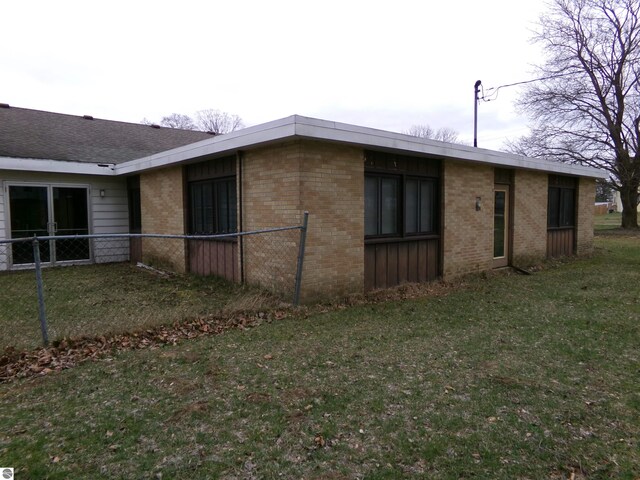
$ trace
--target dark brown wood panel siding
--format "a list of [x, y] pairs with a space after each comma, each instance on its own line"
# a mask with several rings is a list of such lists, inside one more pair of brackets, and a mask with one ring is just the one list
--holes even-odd
[[234, 282], [240, 282], [240, 277], [237, 266], [238, 252], [238, 246], [237, 242], [225, 241], [201, 240], [189, 240], [189, 271], [194, 274], [206, 276], [213, 275], [221, 277]]
[[571, 255], [575, 254], [575, 230], [572, 228], [566, 228], [564, 229], [560, 229], [548, 230], [547, 245], [547, 255], [549, 258], [553, 258]]
[[142, 238], [130, 238], [129, 243], [130, 241], [130, 262], [133, 263], [142, 262]]
[[188, 182], [204, 180], [235, 175], [236, 171], [236, 156], [228, 156], [225, 157], [214, 159], [189, 165], [186, 168], [186, 181]]
[[367, 171], [375, 172], [376, 171], [395, 172], [416, 175], [421, 175], [436, 178], [440, 177], [440, 161], [436, 159], [401, 155], [390, 153], [374, 151], [365, 151], [365, 167]]
[[423, 239], [417, 240], [392, 241], [381, 243], [372, 243], [365, 245], [365, 290], [388, 288], [405, 283], [434, 281], [438, 278], [439, 266], [439, 239]]

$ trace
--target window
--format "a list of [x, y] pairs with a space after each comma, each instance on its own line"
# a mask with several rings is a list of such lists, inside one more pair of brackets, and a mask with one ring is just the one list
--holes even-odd
[[130, 233], [141, 233], [141, 205], [140, 182], [139, 176], [135, 176], [127, 178], [129, 207], [129, 229]]
[[435, 199], [436, 187], [435, 180], [431, 179], [422, 179], [408, 178], [405, 183], [405, 231], [407, 234], [428, 233], [435, 231], [434, 225], [435, 209], [436, 197]]
[[190, 211], [191, 215], [190, 234], [219, 234], [236, 232], [237, 225], [236, 204], [236, 188], [235, 177], [226, 177], [218, 179], [195, 182], [190, 183]]
[[436, 231], [437, 197], [437, 180], [432, 178], [407, 177], [400, 175], [372, 175], [365, 175], [365, 235], [370, 237], [377, 236], [399, 236], [434, 233]]
[[564, 177], [551, 176], [548, 194], [548, 228], [566, 228], [575, 226], [575, 183], [573, 179]]
[[365, 177], [365, 235], [392, 235], [398, 233], [399, 187], [400, 179], [396, 177], [372, 176]]

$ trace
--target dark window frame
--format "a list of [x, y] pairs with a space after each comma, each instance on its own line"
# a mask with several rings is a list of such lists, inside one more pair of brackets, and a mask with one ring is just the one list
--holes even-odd
[[558, 229], [572, 229], [576, 227], [577, 211], [577, 191], [575, 179], [571, 177], [554, 176], [550, 176], [548, 191], [547, 222], [547, 226], [549, 230]]
[[[384, 240], [413, 239], [427, 237], [439, 236], [440, 232], [440, 189], [439, 178], [415, 173], [394, 173], [382, 171], [372, 171], [366, 170], [365, 175], [365, 240]], [[419, 225], [416, 231], [409, 231], [407, 223], [407, 182], [418, 181], [418, 198], [416, 204], [416, 224], [420, 225], [422, 202], [422, 184], [427, 184], [431, 186], [430, 220], [431, 230], [422, 230]], [[382, 200], [382, 179], [392, 179], [397, 181], [395, 231], [391, 233], [382, 233], [383, 218], [381, 214]], [[367, 234], [367, 179], [378, 179], [377, 192], [378, 196], [376, 210], [377, 225], [375, 234]]]
[[[197, 235], [208, 235], [237, 233], [237, 196], [236, 175], [231, 175], [189, 182], [188, 187], [189, 217], [189, 233]], [[225, 197], [224, 205], [226, 205], [226, 212], [221, 211], [222, 206], [220, 200], [221, 196]], [[199, 194], [200, 198], [195, 197]]]

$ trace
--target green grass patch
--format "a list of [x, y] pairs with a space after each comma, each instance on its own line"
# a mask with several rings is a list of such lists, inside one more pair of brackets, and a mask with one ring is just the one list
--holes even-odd
[[[629, 232], [621, 229], [622, 217], [622, 213], [618, 212], [608, 214], [598, 215], [594, 215], [594, 229], [596, 233], [604, 233], [617, 231], [617, 233], [622, 233]], [[640, 220], [640, 212], [638, 217]]]
[[[130, 331], [231, 309], [254, 308], [263, 304], [272, 304], [274, 300], [260, 291], [236, 285], [218, 278], [187, 275], [162, 275], [126, 263], [100, 264], [43, 269], [44, 300], [50, 340], [68, 337], [97, 336]], [[38, 347], [42, 342], [39, 321], [37, 291], [34, 270], [0, 273], [0, 323], [8, 334], [0, 336], [0, 351], [9, 345], [19, 349]]]
[[594, 215], [594, 231], [608, 230], [620, 228], [622, 219], [622, 214], [619, 212], [614, 212], [601, 215]]
[[634, 479], [640, 477], [640, 397], [637, 392], [640, 369], [640, 291], [637, 287], [640, 258], [638, 237], [597, 237], [595, 255], [529, 275], [491, 274], [468, 279], [465, 286], [446, 294], [409, 300], [340, 308], [153, 350], [125, 352], [49, 376], [0, 385], [0, 464], [17, 468], [16, 478], [304, 478], [308, 479], [491, 478], [621, 478]]

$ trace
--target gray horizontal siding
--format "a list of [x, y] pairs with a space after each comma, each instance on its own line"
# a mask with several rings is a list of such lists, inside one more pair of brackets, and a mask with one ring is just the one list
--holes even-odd
[[[91, 234], [128, 233], [129, 229], [128, 204], [126, 182], [125, 178], [96, 177], [87, 175], [53, 174], [30, 172], [6, 171], [0, 170], [0, 183], [2, 190], [0, 197], [0, 238], [8, 238], [10, 234], [8, 213], [8, 184], [19, 183], [49, 184], [71, 186], [75, 185], [89, 188], [89, 201]], [[99, 240], [93, 242], [92, 249], [94, 261], [99, 262], [128, 261], [129, 257], [129, 249], [128, 240], [115, 240], [105, 241]], [[6, 270], [8, 266], [8, 248], [0, 247], [0, 270]], [[100, 196], [100, 190], [104, 190], [104, 197]]]

